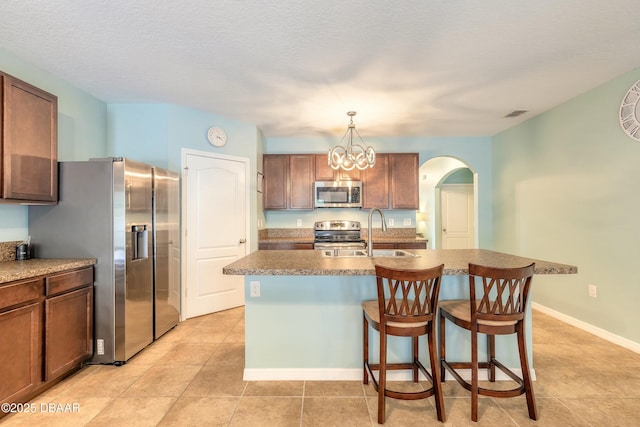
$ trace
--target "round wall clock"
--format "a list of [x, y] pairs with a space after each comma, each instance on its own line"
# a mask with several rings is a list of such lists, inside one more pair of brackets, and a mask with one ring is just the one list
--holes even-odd
[[217, 127], [211, 127], [208, 131], [207, 136], [209, 141], [212, 145], [217, 147], [221, 147], [225, 145], [227, 141], [227, 135], [225, 131], [221, 128]]
[[621, 104], [619, 117], [621, 126], [624, 131], [627, 135], [635, 140], [640, 141], [640, 81], [637, 81], [628, 91], [624, 97]]

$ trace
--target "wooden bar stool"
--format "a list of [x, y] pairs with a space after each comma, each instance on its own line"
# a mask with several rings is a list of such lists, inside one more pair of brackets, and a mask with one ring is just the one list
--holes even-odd
[[[438, 421], [445, 422], [444, 402], [441, 385], [435, 333], [435, 319], [441, 279], [444, 265], [422, 270], [399, 270], [375, 265], [378, 299], [362, 302], [363, 314], [364, 384], [368, 384], [370, 374], [373, 385], [378, 394], [378, 424], [385, 423], [385, 397], [406, 400], [416, 400], [434, 396]], [[418, 383], [420, 370], [432, 385], [428, 390], [413, 392], [401, 392], [387, 389], [386, 370], [412, 370], [413, 382]], [[387, 363], [387, 335], [410, 337], [412, 341], [413, 361], [406, 363]], [[379, 364], [369, 363], [369, 324], [380, 333]], [[427, 335], [428, 350], [431, 370], [431, 375], [419, 360], [419, 351], [418, 340], [421, 335]], [[373, 371], [379, 371], [378, 381], [374, 375]]]
[[[497, 397], [513, 397], [525, 394], [530, 418], [537, 421], [537, 413], [527, 354], [525, 331], [525, 314], [532, 277], [534, 273], [534, 264], [520, 268], [496, 268], [469, 264], [469, 276], [470, 300], [462, 300], [440, 301], [440, 326], [439, 324], [441, 368], [441, 376], [444, 381], [445, 369], [466, 389], [472, 392], [472, 421], [478, 421], [478, 395]], [[445, 319], [471, 332], [471, 362], [451, 362], [446, 360]], [[495, 335], [517, 334], [517, 338], [522, 378], [496, 359], [495, 350]], [[495, 370], [496, 366], [517, 383], [518, 387], [507, 390], [500, 390], [478, 387], [478, 369], [488, 369], [489, 380], [495, 383]], [[478, 333], [487, 334], [487, 362], [478, 362]], [[471, 384], [462, 378], [456, 369], [471, 369]], [[476, 290], [476, 278], [480, 285]]]

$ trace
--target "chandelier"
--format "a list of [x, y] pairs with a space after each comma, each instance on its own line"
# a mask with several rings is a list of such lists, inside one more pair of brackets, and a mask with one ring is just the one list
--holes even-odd
[[[357, 168], [361, 170], [374, 166], [376, 158], [374, 149], [370, 146], [365, 147], [364, 142], [357, 131], [353, 122], [353, 118], [356, 114], [355, 110], [346, 113], [351, 119], [345, 134], [338, 145], [330, 149], [328, 153], [328, 165], [335, 170], [339, 169], [350, 170]], [[360, 140], [362, 144], [353, 144], [353, 137], [354, 131]], [[348, 136], [346, 147], [341, 144]]]

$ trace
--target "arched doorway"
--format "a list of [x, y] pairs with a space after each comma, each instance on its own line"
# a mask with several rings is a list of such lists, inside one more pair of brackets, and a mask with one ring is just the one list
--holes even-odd
[[[420, 196], [419, 209], [416, 220], [416, 230], [429, 240], [429, 247], [438, 249], [442, 248], [442, 213], [441, 196], [443, 185], [450, 185], [467, 184], [472, 186], [472, 222], [473, 226], [472, 247], [478, 248], [478, 216], [477, 189], [478, 177], [474, 170], [464, 161], [452, 157], [444, 156], [431, 159], [420, 166]], [[460, 182], [460, 176], [467, 176], [472, 176], [472, 182]], [[455, 183], [450, 182], [455, 179]]]

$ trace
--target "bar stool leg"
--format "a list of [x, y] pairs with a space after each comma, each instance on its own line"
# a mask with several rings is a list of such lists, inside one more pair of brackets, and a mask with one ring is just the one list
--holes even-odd
[[368, 373], [367, 366], [369, 362], [369, 331], [368, 322], [365, 316], [363, 314], [363, 362], [364, 360], [363, 369], [363, 384], [367, 385], [369, 382], [369, 377]]
[[537, 420], [537, 408], [536, 408], [534, 392], [530, 372], [527, 355], [526, 344], [524, 330], [524, 322], [520, 322], [517, 326], [517, 338], [520, 357], [521, 367], [527, 405], [530, 419]]
[[446, 418], [445, 413], [444, 402], [441, 381], [440, 369], [436, 349], [437, 349], [435, 332], [432, 328], [427, 337], [428, 341], [429, 353], [434, 392], [435, 402], [437, 414], [437, 417], [440, 422], [444, 422]]
[[472, 326], [471, 331], [471, 351], [472, 353], [471, 370], [472, 379], [471, 384], [472, 412], [472, 416], [471, 414], [472, 421], [477, 422], [478, 420], [478, 350], [478, 335], [477, 328]]
[[379, 386], [378, 393], [378, 424], [384, 424], [385, 418], [385, 410], [386, 380], [386, 376], [387, 370], [386, 365], [387, 339], [387, 335], [381, 329], [380, 334], [380, 361], [379, 378], [378, 382]]

